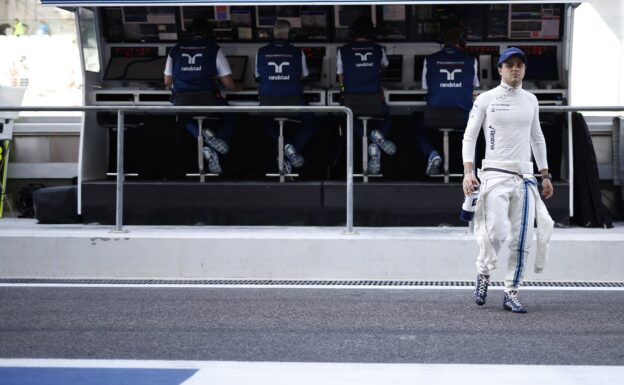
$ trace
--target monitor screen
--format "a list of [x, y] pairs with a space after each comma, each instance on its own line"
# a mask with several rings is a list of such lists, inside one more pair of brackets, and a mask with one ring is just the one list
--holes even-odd
[[235, 82], [240, 82], [244, 81], [246, 66], [248, 58], [247, 56], [237, 56], [231, 55], [233, 56], [227, 56], [228, 61], [230, 65], [232, 73], [232, 77]]
[[376, 25], [376, 11], [374, 5], [338, 5], [335, 11], [335, 23], [336, 27], [340, 27], [347, 28], [351, 26], [358, 18], [363, 16], [371, 19], [373, 25]]
[[104, 77], [105, 80], [134, 81], [139, 81], [162, 82], [164, 77], [163, 73], [165, 68], [166, 60], [166, 56], [161, 56], [149, 58], [144, 58], [117, 56], [114, 56], [110, 58]]
[[[516, 46], [524, 52], [527, 57], [526, 70], [524, 79], [528, 81], [559, 81], [558, 71], [557, 50], [557, 46]], [[496, 55], [492, 57], [493, 77], [496, 80], [500, 80], [500, 76], [496, 69], [498, 66], [498, 62], [500, 55]]]
[[424, 61], [427, 55], [415, 55], [414, 58], [414, 81], [420, 83], [422, 82], [422, 74], [424, 67]]
[[[118, 12], [106, 12], [106, 23], [114, 28], [112, 41], [173, 41], [178, 38], [176, 26], [176, 13], [174, 7], [155, 7], [121, 7], [121, 13], [123, 16], [121, 25], [114, 19], [118, 16]], [[116, 36], [121, 32], [120, 27], [123, 29], [123, 36]], [[107, 37], [111, 37], [109, 33]]]
[[526, 80], [544, 81], [558, 81], [559, 77], [558, 72], [557, 51], [556, 46], [517, 46], [526, 53], [527, 59], [525, 77]]
[[275, 23], [277, 16], [277, 8], [274, 6], [256, 6], [256, 27], [273, 27]]
[[301, 11], [301, 17], [302, 27], [317, 28], [327, 28], [327, 11], [325, 7], [321, 6], [302, 6]]
[[386, 68], [382, 68], [381, 73], [381, 78], [382, 82], [402, 82], [402, 77], [403, 55], [387, 55], [388, 60], [389, 64]]

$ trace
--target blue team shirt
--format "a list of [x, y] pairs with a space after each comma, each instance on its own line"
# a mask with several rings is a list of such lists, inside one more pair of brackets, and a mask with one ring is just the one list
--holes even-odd
[[377, 93], [381, 92], [381, 77], [380, 73], [383, 56], [383, 47], [373, 42], [363, 41], [365, 42], [351, 42], [339, 48], [340, 56], [342, 63], [342, 71], [344, 86], [344, 93]]
[[303, 85], [301, 80], [303, 75], [302, 57], [303, 53], [301, 49], [295, 47], [286, 41], [274, 41], [272, 43], [260, 48], [257, 54], [257, 71], [260, 83], [259, 88], [259, 96], [301, 96], [303, 93]]
[[204, 39], [196, 39], [184, 42], [178, 44], [172, 48], [169, 54], [172, 60], [172, 75], [174, 80], [173, 89], [174, 94], [177, 93], [213, 91], [216, 93], [218, 89], [215, 80], [218, 74], [216, 62], [219, 49], [218, 45]]
[[434, 54], [427, 56], [426, 60], [425, 77], [426, 85], [428, 89], [427, 104], [434, 107], [458, 107], [468, 111], [472, 108], [472, 95], [474, 87], [475, 71], [475, 58], [470, 54], [466, 53], [458, 48], [450, 46], [446, 46], [440, 51]]

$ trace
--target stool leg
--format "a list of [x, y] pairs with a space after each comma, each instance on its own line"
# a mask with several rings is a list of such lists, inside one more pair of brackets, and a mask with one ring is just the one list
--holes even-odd
[[368, 144], [367, 125], [367, 121], [365, 118], [362, 123], [363, 123], [363, 127], [362, 148], [362, 158], [363, 182], [368, 184]]
[[198, 119], [198, 134], [197, 139], [198, 161], [198, 168], [200, 180], [201, 184], [205, 182], [204, 162], [203, 155], [203, 138], [202, 134], [203, 126], [202, 128], [203, 123], [203, 119]]
[[278, 149], [278, 168], [280, 176], [280, 183], [285, 183], [285, 173], [283, 168], [284, 160], [284, 139], [283, 132], [284, 120], [279, 120], [279, 126]]
[[444, 183], [447, 184], [450, 182], [449, 171], [449, 131], [447, 130], [442, 130], [444, 131], [443, 142], [444, 164]]

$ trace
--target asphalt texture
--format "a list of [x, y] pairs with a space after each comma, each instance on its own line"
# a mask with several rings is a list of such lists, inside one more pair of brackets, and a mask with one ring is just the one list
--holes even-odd
[[449, 290], [398, 290], [263, 288], [97, 288], [1, 287], [0, 292], [0, 358], [142, 359], [183, 360], [396, 363], [534, 364], [549, 365], [624, 365], [624, 291], [521, 291], [519, 297], [528, 310], [528, 314], [513, 314], [502, 309], [502, 290], [491, 290], [486, 306], [478, 307], [473, 303], [471, 289]]

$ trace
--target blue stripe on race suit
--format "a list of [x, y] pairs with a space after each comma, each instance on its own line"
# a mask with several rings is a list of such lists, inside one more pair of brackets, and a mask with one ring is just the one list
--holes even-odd
[[537, 184], [532, 180], [528, 179], [523, 179], [524, 201], [523, 200], [522, 220], [520, 230], [519, 239], [517, 249], [517, 263], [513, 281], [513, 286], [518, 286], [519, 282], [524, 266], [524, 251], [526, 240], [526, 236], [528, 223], [529, 198], [528, 185], [533, 185]]

